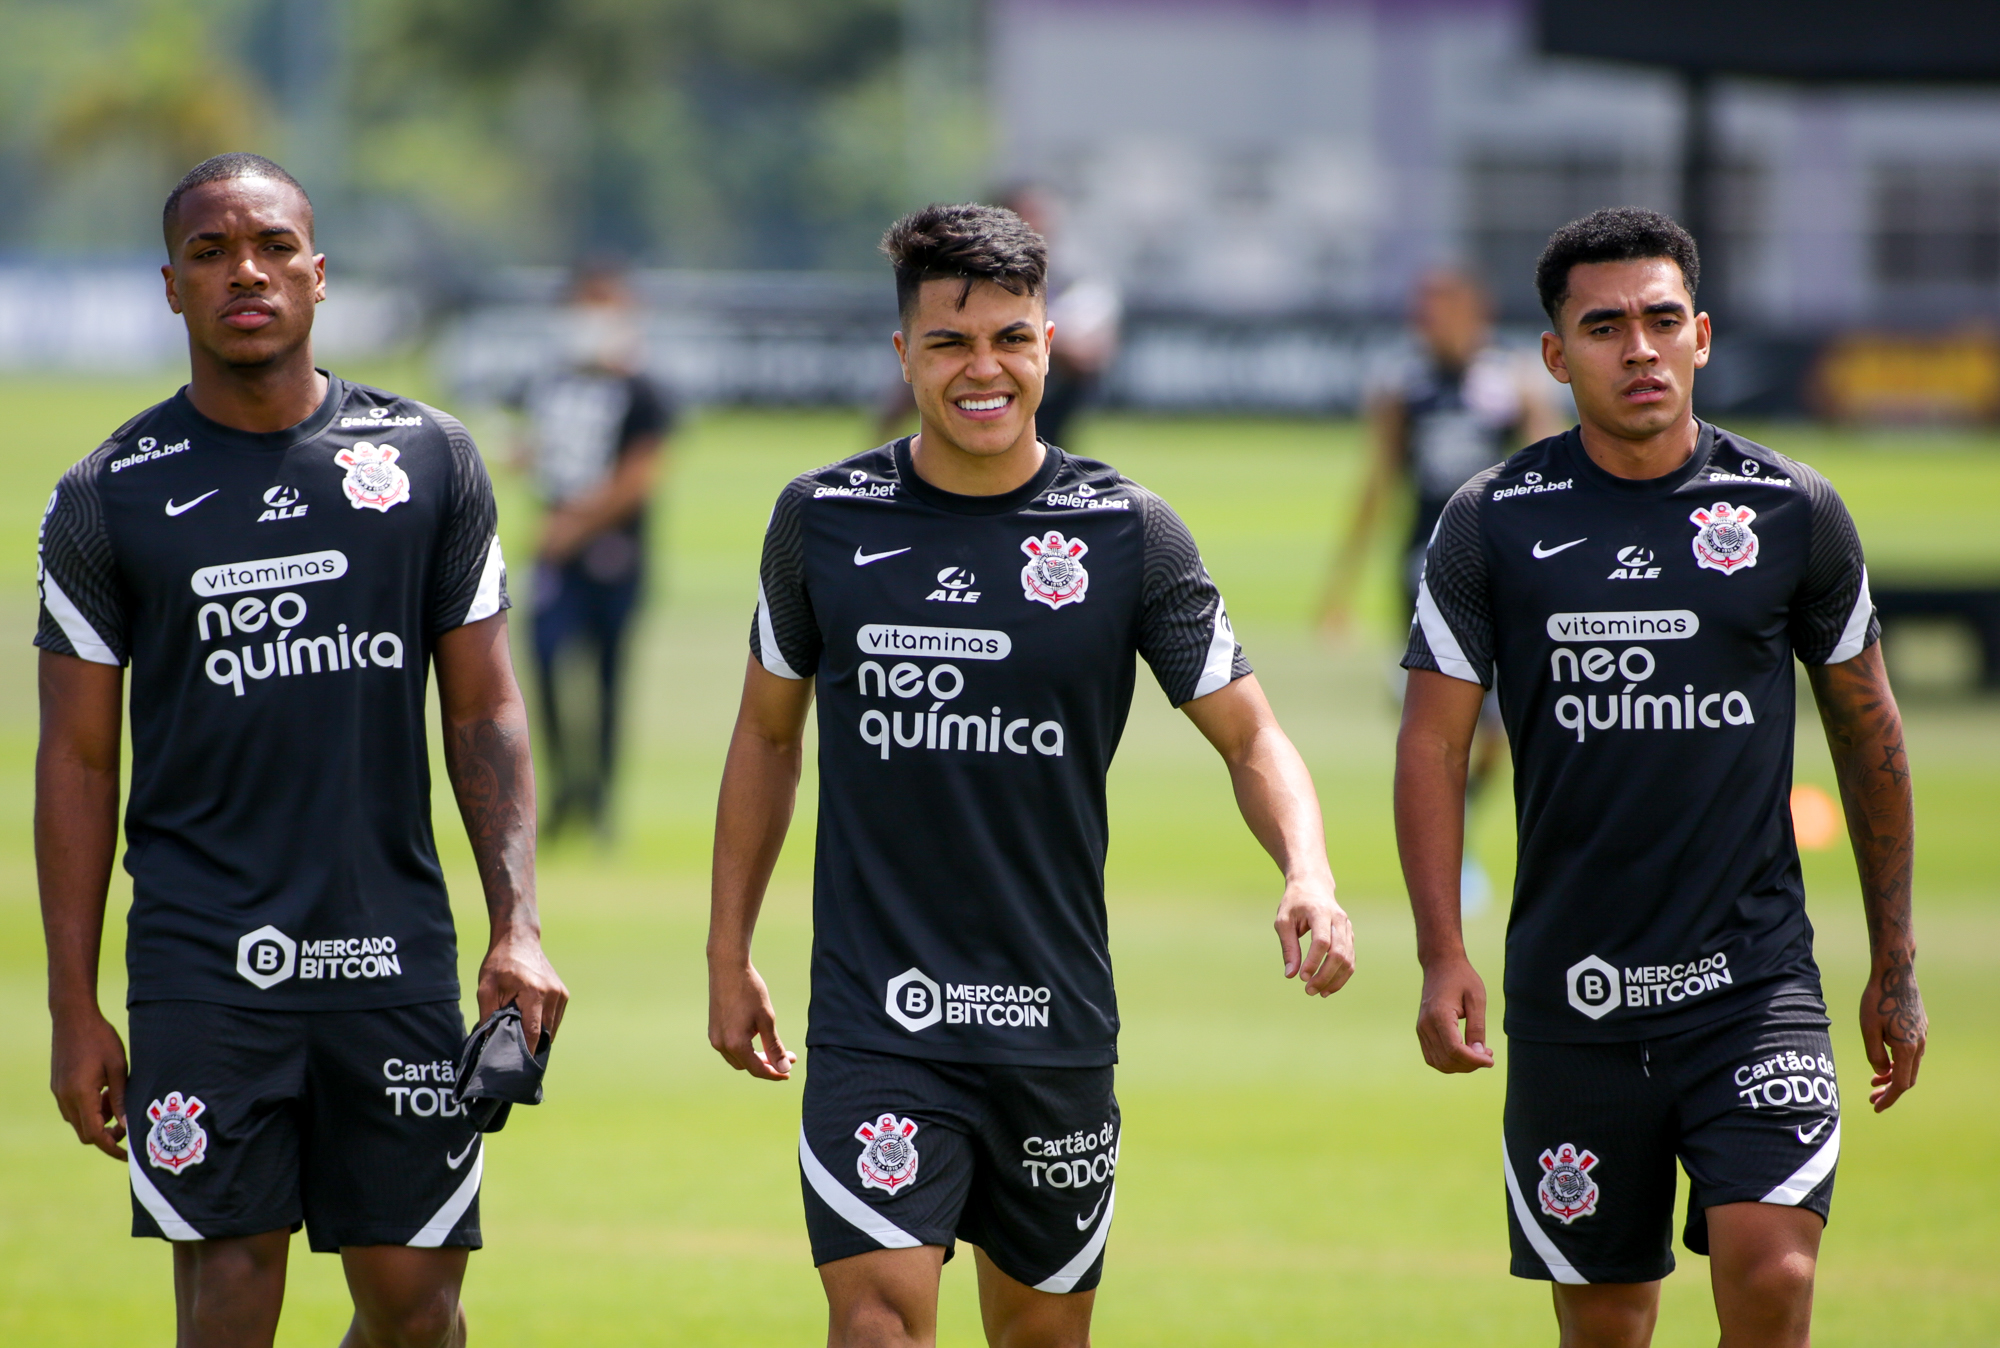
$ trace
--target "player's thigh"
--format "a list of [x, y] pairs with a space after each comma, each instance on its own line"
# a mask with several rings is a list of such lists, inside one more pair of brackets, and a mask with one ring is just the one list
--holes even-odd
[[1661, 1279], [1675, 1267], [1671, 1245], [1675, 1176], [1676, 1109], [1669, 1081], [1650, 1070], [1643, 1044], [1555, 1044], [1509, 1039], [1503, 1147], [1503, 1169], [1514, 1276], [1570, 1284], [1640, 1284]]
[[460, 1295], [469, 1254], [466, 1248], [421, 1248], [386, 1246], [351, 1246], [341, 1249], [343, 1268], [358, 1322], [372, 1337], [443, 1344], [453, 1342], [461, 1318]]
[[1064, 1293], [1043, 1292], [1006, 1275], [982, 1250], [975, 1251], [983, 1329], [992, 1348], [1087, 1348], [1094, 1305], [1095, 1289]]
[[808, 1050], [798, 1155], [806, 1219], [815, 1265], [822, 1266], [868, 1254], [936, 1245], [949, 1259], [974, 1173], [974, 1159], [967, 1132], [967, 1107], [973, 1103], [962, 1067], [873, 1052], [821, 1046]]
[[829, 1309], [829, 1342], [837, 1348], [844, 1344], [892, 1342], [900, 1338], [922, 1343], [935, 1340], [940, 1273], [946, 1250], [936, 1244], [906, 1248], [880, 1249], [823, 1263], [818, 1268]]
[[1121, 1120], [1111, 1066], [1087, 1068], [989, 1067], [976, 1134], [980, 1164], [959, 1234], [977, 1246], [1001, 1273], [1039, 1295], [1085, 1293], [1097, 1286], [1115, 1210], [1115, 1180], [1121, 1149]]
[[204, 1002], [156, 1001], [133, 1004], [129, 1013], [131, 1068], [126, 1098], [134, 1235], [185, 1241], [233, 1239], [295, 1229], [301, 1217], [300, 1106], [304, 1080], [305, 1038], [297, 1015], [259, 1012]]
[[1797, 1010], [1761, 1010], [1681, 1036], [1676, 1069], [1684, 1102], [1681, 1158], [1691, 1183], [1684, 1239], [1691, 1250], [1711, 1253], [1707, 1211], [1729, 1204], [1754, 1203], [1810, 1213], [1815, 1227], [1823, 1226], [1830, 1212], [1840, 1147], [1840, 1097], [1829, 1031], [1824, 1024], [1801, 1023]]
[[419, 1249], [480, 1247], [479, 1195], [484, 1159], [483, 1142], [454, 1098], [453, 1073], [465, 1030], [457, 1002], [443, 1002], [382, 1009], [312, 1014], [302, 1195], [309, 1240], [313, 1251], [328, 1252], [351, 1246], [407, 1246]]

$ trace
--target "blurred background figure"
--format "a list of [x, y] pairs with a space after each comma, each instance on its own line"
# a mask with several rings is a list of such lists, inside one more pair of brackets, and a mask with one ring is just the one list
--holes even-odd
[[[1447, 502], [1462, 484], [1521, 446], [1561, 431], [1553, 394], [1557, 387], [1531, 355], [1494, 346], [1489, 296], [1476, 280], [1455, 269], [1436, 269], [1419, 278], [1410, 312], [1414, 348], [1391, 360], [1370, 384], [1367, 406], [1372, 451], [1353, 517], [1336, 554], [1322, 606], [1322, 625], [1330, 631], [1344, 631], [1351, 623], [1355, 590], [1390, 497], [1401, 490], [1413, 498], [1405, 540], [1399, 554], [1404, 624], [1414, 616], [1425, 547]], [[1505, 740], [1495, 697], [1489, 693], [1475, 744], [1467, 789], [1468, 813], [1504, 752]], [[1491, 884], [1469, 848], [1461, 881], [1461, 903], [1468, 914], [1483, 911], [1490, 901]]]
[[[1058, 447], [1072, 448], [1072, 428], [1076, 415], [1094, 401], [1105, 375], [1117, 355], [1124, 306], [1120, 289], [1111, 275], [1069, 267], [1074, 258], [1061, 245], [1058, 201], [1042, 187], [1028, 183], [1000, 193], [1000, 204], [1016, 212], [1051, 244], [1048, 313], [1057, 326], [1042, 402], [1036, 413], [1037, 437]], [[915, 407], [909, 386], [898, 377], [885, 395], [877, 416], [876, 441], [888, 441], [914, 423]]]
[[[621, 684], [628, 632], [638, 607], [646, 566], [646, 515], [676, 417], [669, 392], [641, 372], [642, 315], [622, 270], [604, 263], [580, 268], [560, 317], [559, 356], [546, 372], [529, 379], [519, 392], [517, 406], [527, 422], [523, 458], [545, 504], [534, 579], [532, 636], [543, 712], [541, 768], [551, 779], [544, 794], [551, 802], [543, 828], [552, 835], [572, 822], [587, 821], [601, 836], [609, 833], [609, 795], [617, 755]], [[594, 665], [595, 679], [579, 677], [564, 656], [574, 650]]]

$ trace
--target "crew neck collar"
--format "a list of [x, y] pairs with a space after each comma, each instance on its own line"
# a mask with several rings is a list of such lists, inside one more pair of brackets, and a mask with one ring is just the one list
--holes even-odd
[[1567, 453], [1571, 456], [1576, 472], [1593, 486], [1628, 495], [1670, 495], [1698, 475], [1707, 465], [1714, 451], [1715, 429], [1712, 424], [1697, 419], [1698, 433], [1694, 450], [1682, 464], [1662, 476], [1644, 479], [1624, 478], [1606, 471], [1592, 459], [1582, 441], [1580, 426], [1572, 428], [1565, 436]]
[[894, 456], [899, 478], [910, 494], [927, 504], [949, 512], [970, 515], [995, 515], [1013, 512], [1025, 506], [1048, 488], [1057, 476], [1066, 457], [1063, 451], [1045, 441], [1040, 441], [1045, 457], [1036, 474], [1027, 482], [1008, 492], [995, 495], [967, 495], [946, 491], [924, 480], [915, 468], [911, 448], [913, 437], [903, 437], [894, 444]]
[[284, 451], [317, 437], [329, 427], [345, 398], [348, 388], [345, 381], [325, 370], [317, 370], [328, 380], [326, 393], [320, 405], [302, 421], [288, 428], [271, 432], [254, 432], [228, 426], [208, 418], [195, 407], [188, 395], [188, 386], [183, 385], [174, 398], [176, 409], [187, 423], [207, 441], [258, 452]]

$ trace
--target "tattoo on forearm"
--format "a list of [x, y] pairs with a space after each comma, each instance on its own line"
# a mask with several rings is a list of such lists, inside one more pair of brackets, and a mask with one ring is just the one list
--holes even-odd
[[1923, 1042], [1927, 1035], [1927, 1019], [1910, 957], [1906, 952], [1896, 951], [1890, 956], [1891, 962], [1880, 976], [1880, 993], [1875, 1010], [1882, 1019], [1884, 1038], [1894, 1043], [1914, 1045]]
[[1895, 743], [1882, 746], [1883, 761], [1877, 766], [1877, 771], [1887, 774], [1892, 781], [1899, 782], [1908, 780], [1909, 773], [1904, 765], [1906, 758], [1903, 742], [1898, 738]]
[[524, 728], [487, 720], [449, 728], [446, 738], [446, 761], [490, 907], [510, 899], [532, 898], [532, 866], [535, 842], [535, 823]]
[[1914, 833], [1910, 774], [1901, 720], [1877, 650], [1842, 664], [1816, 667], [1811, 673], [1838, 779], [1860, 878], [1872, 950], [1879, 957], [1910, 947]]

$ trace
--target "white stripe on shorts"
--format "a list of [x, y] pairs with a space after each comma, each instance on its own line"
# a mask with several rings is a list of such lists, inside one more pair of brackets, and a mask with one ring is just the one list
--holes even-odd
[[169, 1241], [195, 1241], [204, 1239], [198, 1231], [181, 1217], [141, 1168], [137, 1138], [128, 1141], [128, 1159], [132, 1190], [142, 1205], [153, 1218]]
[[1541, 1258], [1558, 1283], [1581, 1285], [1589, 1283], [1561, 1253], [1540, 1225], [1533, 1210], [1527, 1204], [1503, 1137], [1502, 1141], [1503, 1165], [1507, 1190], [1518, 1222], [1535, 1253]]
[[441, 1246], [478, 1193], [483, 1173], [484, 1149], [482, 1136], [479, 1146], [479, 1153], [474, 1159], [471, 1169], [459, 1187], [445, 1203], [407, 1244], [413, 1248], [437, 1248]]
[[811, 1151], [802, 1123], [799, 1140], [799, 1160], [802, 1171], [817, 1195], [839, 1216], [887, 1248], [915, 1248], [924, 1243], [889, 1221], [868, 1204], [843, 1187]]
[[1091, 1238], [1077, 1254], [1059, 1271], [1036, 1285], [1036, 1290], [1051, 1293], [1068, 1293], [1090, 1268], [1102, 1250], [1107, 1239], [1115, 1206], [1115, 1179], [1103, 1199], [1103, 1209]]
[[1760, 1201], [1769, 1204], [1796, 1206], [1803, 1202], [1810, 1194], [1832, 1171], [1838, 1159], [1840, 1138], [1840, 1122], [1836, 1118], [1830, 1137], [1812, 1157], [1789, 1178], [1766, 1194]]

